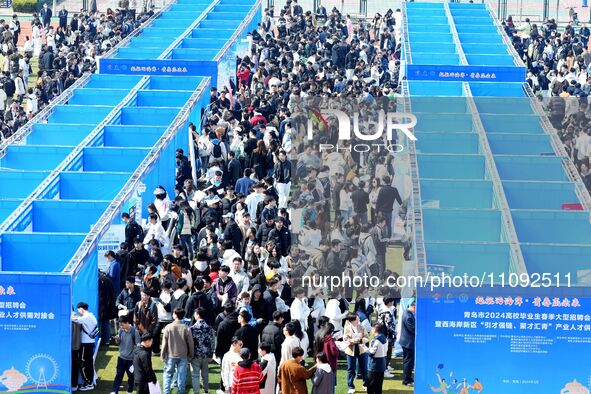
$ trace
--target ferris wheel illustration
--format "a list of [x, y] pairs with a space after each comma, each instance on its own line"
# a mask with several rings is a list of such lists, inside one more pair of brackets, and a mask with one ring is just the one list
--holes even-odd
[[47, 388], [49, 384], [53, 383], [56, 379], [58, 375], [59, 368], [54, 358], [47, 354], [40, 353], [32, 356], [28, 361], [26, 365], [26, 374], [30, 381], [34, 383], [37, 389], [42, 388]]

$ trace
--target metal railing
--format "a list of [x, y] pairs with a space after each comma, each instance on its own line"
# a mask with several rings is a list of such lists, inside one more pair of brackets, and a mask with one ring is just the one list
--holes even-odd
[[[564, 146], [558, 135], [557, 131], [551, 123], [546, 112], [535, 96], [530, 86], [524, 82], [523, 88], [530, 100], [531, 106], [535, 114], [540, 118], [540, 122], [545, 133], [549, 135], [551, 144], [557, 157], [560, 157], [563, 168], [567, 175], [569, 180], [575, 184], [575, 192], [581, 204], [585, 210], [591, 211], [591, 201], [591, 196], [584, 183], [579, 172], [573, 162], [568, 155]], [[564, 98], [555, 98], [557, 99], [564, 100]], [[576, 97], [571, 99], [578, 100]], [[591, 220], [591, 212], [590, 213]]]
[[[426, 251], [424, 242], [424, 232], [422, 216], [422, 204], [419, 173], [415, 142], [409, 139], [407, 140], [412, 188], [410, 200], [411, 206], [407, 207], [409, 211], [413, 211], [409, 215], [409, 219], [412, 220], [412, 226], [414, 231], [413, 248], [416, 265], [417, 274], [423, 276], [427, 274]], [[412, 112], [409, 89], [407, 81], [402, 81], [402, 94], [403, 112], [408, 113]]]
[[99, 132], [103, 130], [104, 126], [110, 123], [120, 115], [122, 108], [130, 103], [137, 96], [137, 91], [145, 87], [149, 81], [149, 77], [143, 77], [130, 91], [120, 103], [109, 112], [100, 124], [96, 126], [83, 141], [78, 144], [74, 149], [47, 177], [13, 212], [10, 216], [5, 219], [0, 226], [0, 234], [11, 230], [19, 224], [19, 219], [27, 211], [34, 200], [39, 199], [42, 194], [51, 184], [55, 182], [61, 172], [65, 171], [78, 157], [83, 154], [83, 150], [91, 142], [95, 139]]
[[449, 8], [449, 3], [444, 3], [444, 7], [452, 35], [454, 43], [462, 65], [468, 65], [468, 62], [462, 47], [455, 24], [453, 17]]
[[412, 64], [412, 57], [409, 40], [410, 41], [408, 29], [407, 13], [406, 6], [406, 1], [402, 5], [401, 16], [402, 14], [402, 36], [401, 38], [403, 42], [404, 53], [405, 63], [408, 64]]
[[473, 97], [468, 82], [462, 82], [463, 89], [472, 118], [473, 124], [479, 137], [480, 146], [485, 159], [485, 164], [488, 174], [491, 179], [494, 192], [504, 226], [504, 233], [508, 239], [507, 239], [510, 249], [514, 271], [517, 273], [527, 273], [527, 269], [525, 265], [524, 259], [514, 225], [510, 209], [498, 171], [495, 162], [481, 118]]
[[186, 37], [191, 34], [192, 30], [213, 10], [213, 8], [219, 4], [220, 0], [214, 0], [189, 26], [185, 31], [174, 40], [163, 52], [158, 58], [159, 60], [166, 59], [170, 56], [173, 50], [177, 48]]
[[100, 58], [109, 58], [115, 55], [121, 48], [126, 47], [130, 43], [132, 39], [136, 37], [143, 32], [145, 28], [151, 27], [152, 23], [159, 18], [162, 14], [166, 12], [170, 9], [172, 5], [178, 2], [174, 0], [167, 3], [164, 7], [159, 10], [151, 17], [136, 29], [135, 29], [127, 36], [104, 55]]
[[262, 8], [262, 4], [263, 0], [258, 0], [253, 6], [239, 26], [238, 26], [233, 34], [224, 45], [216, 55], [213, 60], [217, 62], [225, 55], [230, 48], [235, 42], [243, 33], [245, 28], [250, 24], [256, 13]]
[[78, 79], [55, 100], [45, 107], [32, 118], [24, 125], [18, 129], [15, 133], [0, 144], [0, 158], [4, 155], [6, 150], [9, 145], [17, 144], [23, 141], [32, 131], [33, 126], [36, 124], [45, 122], [50, 115], [54, 112], [56, 106], [66, 104], [68, 100], [72, 98], [74, 90], [86, 84], [89, 80], [92, 74], [86, 73]]
[[490, 6], [489, 4], [486, 4], [487, 9], [493, 20], [493, 22], [504, 43], [512, 57], [514, 61], [515, 65], [525, 67], [523, 61], [515, 49], [510, 39], [507, 35], [500, 22], [499, 18], [495, 12]]
[[86, 260], [95, 248], [98, 242], [108, 229], [125, 203], [130, 199], [132, 194], [141, 181], [143, 176], [148, 173], [155, 163], [160, 157], [163, 149], [170, 143], [178, 131], [182, 128], [201, 97], [205, 92], [211, 80], [208, 76], [199, 85], [171, 124], [162, 136], [156, 143], [106, 210], [92, 228], [64, 270], [64, 272], [69, 272], [76, 276], [83, 267]]

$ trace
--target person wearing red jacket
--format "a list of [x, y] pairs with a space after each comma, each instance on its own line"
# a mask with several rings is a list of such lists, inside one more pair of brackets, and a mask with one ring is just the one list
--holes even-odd
[[336, 385], [336, 374], [338, 369], [337, 365], [338, 357], [340, 352], [338, 348], [334, 339], [333, 334], [334, 327], [331, 323], [327, 323], [326, 331], [323, 340], [323, 352], [326, 356], [328, 360], [328, 363], [334, 372], [335, 380]]
[[248, 67], [242, 64], [238, 67], [237, 75], [239, 82], [239, 87], [245, 86], [243, 87], [248, 88], [248, 82], [250, 77], [251, 71]]
[[262, 370], [258, 363], [251, 359], [251, 351], [247, 347], [240, 350], [240, 355], [242, 359], [235, 368], [234, 373], [232, 387], [232, 394], [260, 394], [260, 384], [263, 380]]

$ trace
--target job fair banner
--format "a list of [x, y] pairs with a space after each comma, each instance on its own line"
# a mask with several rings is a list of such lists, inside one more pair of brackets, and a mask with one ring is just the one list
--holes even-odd
[[477, 289], [439, 289], [435, 291], [421, 291], [417, 300], [416, 321], [416, 341], [415, 394], [424, 394], [436, 392], [466, 394], [480, 393], [503, 394], [589, 394], [591, 389], [591, 298], [588, 289], [562, 288], [539, 289], [484, 287]]
[[2, 356], [0, 358], [0, 391], [21, 392], [70, 393], [71, 317], [71, 301], [70, 276], [62, 274], [37, 273], [0, 273], [0, 347]]

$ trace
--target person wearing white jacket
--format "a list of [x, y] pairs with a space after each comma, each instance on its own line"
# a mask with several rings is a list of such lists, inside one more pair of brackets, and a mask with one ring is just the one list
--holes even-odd
[[290, 308], [291, 321], [299, 321], [304, 332], [308, 329], [308, 318], [311, 311], [307, 304], [307, 300], [305, 296], [305, 290], [300, 287], [294, 289], [294, 299]]
[[15, 83], [15, 94], [17, 97], [17, 101], [20, 103], [23, 99], [26, 94], [26, 87], [23, 76], [23, 70], [19, 70], [19, 71], [14, 81]]
[[266, 343], [261, 343], [259, 346], [259, 355], [261, 358], [260, 367], [261, 365], [263, 376], [263, 381], [260, 388], [260, 394], [276, 394], [276, 388], [277, 364], [274, 354], [271, 351], [271, 345]]
[[330, 300], [328, 301], [324, 315], [329, 318], [330, 323], [332, 323], [334, 327], [334, 335], [335, 340], [341, 339], [343, 335], [343, 331], [342, 320], [347, 316], [348, 312], [341, 312], [339, 300], [340, 295], [338, 291], [333, 291], [330, 295]]
[[221, 382], [223, 385], [224, 390], [218, 390], [217, 393], [222, 393], [226, 392], [231, 393], [231, 388], [233, 381], [234, 371], [239, 362], [242, 361], [240, 354], [243, 345], [242, 341], [235, 337], [234, 337], [229, 351], [225, 353], [222, 359], [221, 366]]
[[170, 242], [167, 234], [158, 218], [157, 214], [149, 214], [149, 221], [148, 230], [144, 238], [144, 242], [143, 243], [147, 245], [151, 239], [155, 239], [161, 244], [163, 252], [169, 250], [169, 244]]

